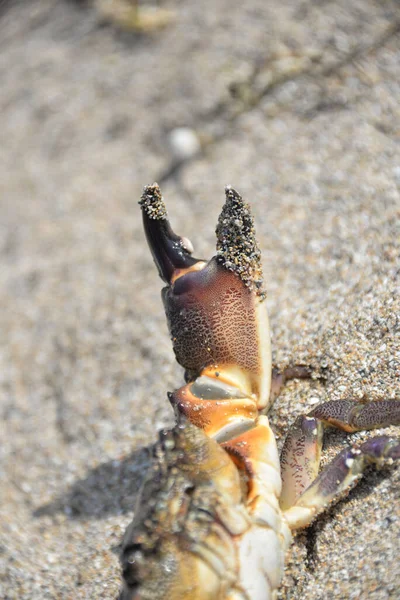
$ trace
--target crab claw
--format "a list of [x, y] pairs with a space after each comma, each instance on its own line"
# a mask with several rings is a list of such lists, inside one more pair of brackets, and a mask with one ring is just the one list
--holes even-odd
[[242, 396], [256, 396], [258, 409], [267, 407], [269, 398], [271, 367], [269, 325], [265, 306], [260, 251], [256, 242], [253, 219], [249, 207], [232, 187], [225, 188], [226, 200], [217, 224], [217, 254], [208, 262], [192, 258], [191, 253], [191, 244], [174, 234], [167, 219], [166, 209], [158, 185], [145, 187], [141, 202], [146, 236], [161, 277], [168, 285], [162, 291], [164, 306], [177, 360], [186, 370], [186, 380], [191, 381], [202, 375], [237, 388]]

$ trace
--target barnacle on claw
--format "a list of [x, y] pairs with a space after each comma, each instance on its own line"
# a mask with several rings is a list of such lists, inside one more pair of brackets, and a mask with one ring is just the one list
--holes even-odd
[[260, 413], [268, 408], [286, 379], [310, 376], [306, 366], [293, 366], [281, 373], [276, 371], [271, 393], [271, 366], [270, 337], [260, 256], [249, 207], [232, 187], [226, 187], [226, 200], [217, 225], [217, 253], [208, 261], [194, 258], [190, 241], [175, 234], [171, 228], [162, 194], [156, 183], [144, 189], [141, 201], [144, 230], [160, 276], [166, 284], [161, 293], [176, 357], [185, 370], [186, 384], [168, 395], [178, 421], [171, 431], [162, 431], [154, 452], [154, 460], [139, 497], [133, 521], [125, 534], [122, 557], [124, 583], [120, 600], [271, 600], [276, 598], [284, 567], [284, 558], [293, 530], [307, 525], [332, 501], [359, 479], [366, 466], [400, 459], [400, 441], [386, 436], [372, 438], [358, 448], [352, 447], [343, 451], [318, 475], [323, 429], [326, 424], [350, 432], [400, 423], [400, 402], [391, 400], [363, 405], [346, 401], [328, 402], [297, 419], [290, 431], [279, 460], [275, 439], [266, 416]]

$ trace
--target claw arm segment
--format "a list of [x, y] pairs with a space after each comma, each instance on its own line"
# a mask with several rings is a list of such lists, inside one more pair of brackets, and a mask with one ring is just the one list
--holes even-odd
[[376, 436], [358, 447], [348, 447], [338, 454], [300, 497], [295, 504], [284, 513], [286, 521], [291, 529], [296, 529], [309, 525], [319, 513], [323, 511], [333, 500], [350, 489], [361, 477], [366, 467], [371, 464], [380, 466], [386, 461], [400, 460], [400, 439], [392, 438], [388, 436]]
[[155, 183], [145, 187], [139, 204], [142, 206], [143, 224], [147, 240], [149, 246], [160, 276], [162, 280], [169, 284], [180, 274], [204, 266], [205, 262], [191, 257], [192, 249], [190, 241], [175, 234], [170, 226], [164, 201], [158, 184]]
[[[275, 439], [266, 416], [260, 416], [252, 428], [238, 436], [221, 444], [222, 448], [227, 452], [237, 467], [247, 488], [246, 495], [246, 508], [253, 521], [257, 526], [243, 538], [240, 547], [240, 579], [243, 586], [249, 593], [249, 598], [275, 598], [276, 590], [280, 583], [283, 569], [285, 552], [291, 540], [291, 533], [281, 515], [278, 498], [281, 490], [281, 482], [279, 470], [279, 458]], [[268, 588], [271, 594], [265, 593]]]
[[169, 399], [177, 415], [183, 415], [192, 423], [201, 429], [209, 436], [220, 442], [227, 436], [231, 437], [247, 428], [252, 427], [258, 415], [258, 411], [254, 398], [248, 397], [232, 386], [226, 385], [219, 381], [215, 382], [211, 377], [201, 376], [194, 381], [170, 394]]
[[233, 461], [242, 473], [246, 475], [248, 488], [247, 497], [248, 506], [251, 507], [254, 501], [259, 497], [264, 497], [272, 495], [278, 498], [281, 491], [281, 486], [279, 470], [279, 458], [275, 439], [266, 416], [260, 416], [257, 420], [254, 427], [234, 438], [221, 444], [222, 448], [230, 455]]

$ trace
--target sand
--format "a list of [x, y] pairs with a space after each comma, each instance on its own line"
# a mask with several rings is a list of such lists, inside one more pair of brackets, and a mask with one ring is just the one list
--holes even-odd
[[[143, 185], [158, 181], [162, 186], [173, 228], [193, 241], [196, 256], [210, 257], [215, 251], [215, 228], [224, 197], [224, 186], [230, 184], [251, 204], [262, 255], [275, 365], [303, 362], [313, 367], [314, 379], [289, 383], [269, 414], [280, 445], [293, 418], [327, 399], [400, 399], [400, 36], [398, 3], [365, 0], [330, 2], [191, 0], [161, 4], [174, 13], [174, 20], [162, 31], [140, 35], [104, 21], [94, 3], [48, 0], [0, 2], [0, 407], [1, 411], [0, 596], [6, 600], [116, 599], [120, 584], [118, 546], [133, 513], [134, 502], [149, 460], [148, 451], [160, 428], [174, 423], [165, 392], [181, 385], [182, 372], [173, 357], [160, 298], [161, 283], [145, 243], [138, 204]], [[280, 599], [394, 599], [399, 597], [400, 566], [398, 555], [400, 534], [399, 469], [372, 470], [356, 489], [295, 540]], [[201, 153], [179, 153], [169, 143], [175, 127], [189, 127], [200, 142]], [[347, 435], [333, 432], [327, 436], [325, 462], [350, 440]], [[355, 443], [370, 437], [371, 433], [350, 436]]]

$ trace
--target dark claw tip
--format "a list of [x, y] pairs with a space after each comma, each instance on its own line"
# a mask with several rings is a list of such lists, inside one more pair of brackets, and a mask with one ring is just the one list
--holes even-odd
[[167, 217], [167, 213], [165, 204], [162, 196], [161, 191], [157, 183], [155, 183], [152, 185], [145, 186], [139, 203], [146, 214], [150, 218], [156, 220], [165, 220]]
[[248, 204], [244, 202], [239, 193], [230, 186], [225, 187], [226, 201], [219, 218], [216, 230], [217, 240], [217, 254], [220, 263], [240, 277], [244, 283], [251, 291], [255, 291], [258, 296], [264, 298], [262, 266], [261, 265], [261, 253], [256, 240], [253, 218]]
[[172, 278], [176, 270], [189, 268], [199, 261], [191, 256], [193, 249], [189, 240], [180, 237], [173, 232], [169, 222], [166, 208], [161, 191], [157, 183], [145, 187], [139, 203], [142, 209], [143, 221], [146, 237], [161, 278], [167, 283], [171, 283]]

